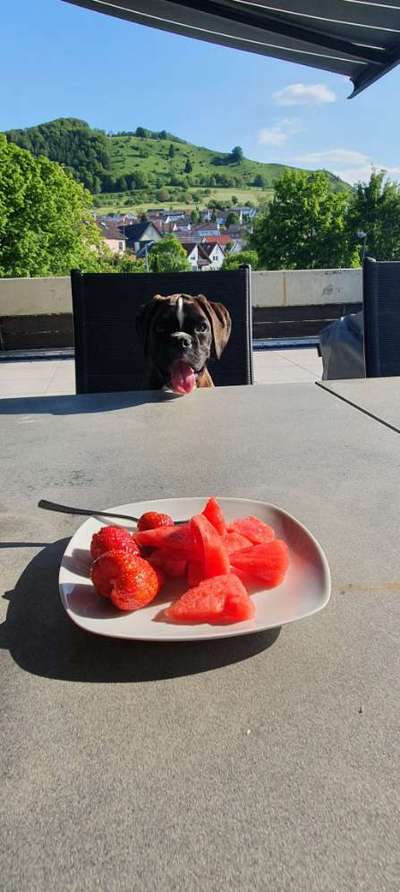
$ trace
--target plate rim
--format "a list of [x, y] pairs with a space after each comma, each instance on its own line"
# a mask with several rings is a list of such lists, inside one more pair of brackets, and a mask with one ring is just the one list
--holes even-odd
[[[328, 560], [324, 551], [318, 540], [310, 530], [290, 512], [273, 503], [258, 499], [242, 497], [215, 495], [218, 502], [240, 502], [261, 505], [265, 508], [271, 509], [294, 522], [312, 541], [317, 551], [323, 570], [325, 582], [325, 596], [323, 602], [299, 617], [294, 617], [284, 622], [277, 622], [263, 626], [249, 629], [240, 629], [240, 623], [217, 627], [209, 624], [214, 634], [197, 636], [183, 634], [178, 637], [152, 637], [140, 635], [125, 635], [111, 634], [107, 631], [88, 629], [86, 625], [79, 621], [79, 616], [67, 605], [62, 586], [70, 583], [63, 582], [61, 578], [63, 571], [67, 569], [64, 565], [64, 560], [74, 539], [92, 520], [96, 520], [103, 525], [107, 525], [104, 517], [99, 518], [95, 513], [89, 516], [78, 528], [70, 538], [61, 558], [58, 577], [58, 586], [61, 603], [66, 613], [74, 624], [89, 634], [121, 640], [165, 644], [188, 642], [198, 643], [202, 641], [218, 640], [235, 637], [260, 633], [305, 619], [319, 612], [326, 607], [330, 600], [332, 587], [331, 573]], [[209, 497], [196, 495], [189, 496], [147, 499], [122, 504], [99, 510], [117, 513], [136, 504], [148, 504], [156, 502], [160, 505], [195, 500], [206, 502]], [[185, 628], [182, 623], [182, 634]]]

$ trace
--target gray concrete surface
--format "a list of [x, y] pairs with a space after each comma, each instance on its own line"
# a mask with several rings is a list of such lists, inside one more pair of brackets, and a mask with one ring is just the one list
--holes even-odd
[[380, 421], [392, 427], [400, 433], [400, 377], [391, 377], [389, 378], [377, 378], [324, 381], [318, 382], [324, 389], [339, 397]]
[[[66, 358], [61, 360], [41, 360], [10, 362], [0, 362], [0, 399], [15, 396], [27, 396], [62, 395], [75, 393], [75, 382], [74, 361]], [[255, 384], [278, 383], [306, 383], [319, 379], [322, 374], [322, 363], [315, 348], [301, 348], [295, 349], [254, 352]]]
[[[2, 644], [0, 683], [3, 780], [0, 807], [2, 887], [8, 892], [57, 890], [158, 890], [312, 892], [399, 892], [399, 642], [399, 435], [313, 384], [200, 390], [188, 398], [166, 401], [155, 393], [3, 400], [0, 405], [1, 518]], [[333, 597], [324, 612], [276, 632], [202, 645], [147, 646], [90, 637], [71, 624], [62, 610], [57, 591], [58, 566], [65, 544], [80, 520], [35, 509], [40, 497], [76, 504], [117, 504], [135, 499], [212, 493], [266, 499], [289, 510], [316, 534], [327, 553], [333, 575]]]

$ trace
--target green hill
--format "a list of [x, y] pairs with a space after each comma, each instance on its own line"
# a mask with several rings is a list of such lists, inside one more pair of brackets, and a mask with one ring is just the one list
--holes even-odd
[[[238, 147], [230, 153], [221, 153], [189, 143], [163, 130], [156, 132], [139, 127], [135, 130], [112, 134], [92, 129], [86, 122], [72, 118], [61, 118], [35, 127], [6, 131], [6, 138], [37, 155], [43, 154], [67, 167], [93, 194], [97, 194], [96, 204], [131, 203], [139, 204], [145, 201], [189, 201], [206, 190], [208, 194], [221, 190], [233, 190], [235, 194], [266, 193], [273, 189], [275, 181], [285, 169], [285, 165], [263, 163], [244, 158]], [[334, 191], [348, 188], [339, 178], [328, 172]]]

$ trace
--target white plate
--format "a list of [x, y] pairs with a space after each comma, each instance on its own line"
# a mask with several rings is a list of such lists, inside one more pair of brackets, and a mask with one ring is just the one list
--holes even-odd
[[[308, 616], [322, 609], [328, 602], [330, 595], [330, 573], [327, 559], [319, 544], [308, 530], [293, 517], [284, 511], [265, 502], [231, 498], [217, 498], [227, 519], [253, 514], [274, 527], [277, 536], [287, 542], [290, 552], [290, 566], [283, 584], [273, 589], [258, 592], [252, 595], [256, 608], [255, 619], [228, 625], [195, 624], [191, 625], [173, 625], [162, 620], [161, 613], [176, 595], [184, 590], [183, 584], [175, 582], [166, 587], [158, 598], [147, 607], [131, 613], [120, 613], [109, 602], [96, 595], [89, 576], [90, 560], [89, 548], [93, 533], [99, 530], [107, 521], [92, 517], [82, 524], [70, 541], [62, 559], [59, 577], [59, 587], [63, 606], [70, 617], [77, 625], [89, 632], [112, 637], [163, 642], [204, 640], [229, 637], [257, 632], [282, 625]], [[144, 511], [161, 511], [169, 514], [176, 520], [188, 518], [202, 510], [207, 500], [203, 497], [170, 499], [126, 504], [105, 510], [139, 517]], [[136, 524], [110, 519], [110, 523], [120, 524], [133, 529]]]

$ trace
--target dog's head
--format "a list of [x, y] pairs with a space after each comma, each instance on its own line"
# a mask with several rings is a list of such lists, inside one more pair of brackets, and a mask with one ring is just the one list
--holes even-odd
[[210, 356], [220, 357], [229, 339], [231, 328], [231, 318], [226, 308], [220, 303], [210, 302], [203, 294], [195, 297], [185, 294], [174, 294], [167, 296], [157, 295], [142, 307], [137, 318], [137, 330], [142, 341], [146, 358], [150, 365], [153, 377], [159, 387], [168, 387], [178, 393], [190, 393], [197, 385], [197, 380], [203, 371]]

